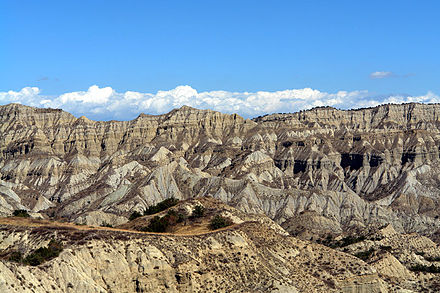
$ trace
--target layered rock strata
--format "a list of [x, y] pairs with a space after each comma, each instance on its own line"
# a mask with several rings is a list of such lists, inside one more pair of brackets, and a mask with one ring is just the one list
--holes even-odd
[[[439, 190], [440, 106], [419, 104], [385, 105], [373, 108], [345, 111], [332, 108], [318, 108], [291, 114], [275, 114], [248, 120], [235, 114], [229, 115], [207, 110], [198, 110], [186, 106], [163, 115], [154, 116], [142, 114], [133, 121], [92, 121], [84, 117], [77, 118], [61, 110], [33, 108], [15, 104], [0, 106], [0, 213], [7, 216], [15, 209], [27, 209], [45, 216], [92, 224], [108, 223], [119, 224], [125, 222], [132, 211], [139, 211], [166, 198], [173, 197], [182, 199], [200, 196], [213, 196], [247, 213], [265, 214], [294, 235], [308, 229], [321, 233], [338, 233], [352, 226], [362, 227], [374, 223], [390, 223], [400, 232], [419, 232], [429, 236], [440, 227]], [[301, 226], [298, 219], [309, 219]]]

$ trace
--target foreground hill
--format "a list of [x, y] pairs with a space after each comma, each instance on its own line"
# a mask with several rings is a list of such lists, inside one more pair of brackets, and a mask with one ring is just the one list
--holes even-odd
[[[322, 245], [290, 236], [280, 227], [264, 215], [249, 215], [224, 204], [212, 198], [202, 197], [178, 202], [173, 206], [152, 215], [140, 216], [115, 228], [78, 225], [70, 223], [19, 217], [0, 218], [0, 292], [373, 292], [437, 292], [440, 288], [440, 270], [434, 268], [440, 259], [440, 251], [437, 244], [425, 237], [414, 234], [400, 234], [389, 225], [342, 237], [328, 237], [321, 241]], [[180, 222], [175, 222], [163, 233], [142, 232], [155, 219], [195, 210], [201, 206], [204, 210], [196, 216], [191, 216]], [[212, 230], [208, 223], [217, 215], [230, 219], [230, 226]]]
[[[382, 280], [378, 275], [375, 268], [355, 257], [320, 245], [288, 236], [259, 222], [245, 222], [212, 232], [181, 235], [138, 232], [119, 229], [90, 227], [44, 221], [10, 218], [0, 221], [0, 252], [3, 259], [0, 259], [0, 291], [5, 292], [342, 292], [385, 292], [391, 285]], [[64, 247], [59, 255], [37, 266], [31, 266], [19, 263], [14, 256], [19, 250], [23, 255], [31, 255], [36, 248], [47, 246], [52, 239]]]

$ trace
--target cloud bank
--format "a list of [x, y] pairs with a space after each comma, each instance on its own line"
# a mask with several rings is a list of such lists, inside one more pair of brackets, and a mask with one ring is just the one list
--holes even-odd
[[73, 114], [78, 117], [84, 115], [91, 119], [98, 120], [128, 120], [133, 119], [141, 113], [152, 114], [162, 114], [179, 107], [186, 105], [201, 109], [210, 109], [226, 113], [236, 113], [246, 118], [250, 118], [270, 113], [289, 112], [294, 112], [320, 106], [331, 106], [343, 109], [366, 107], [374, 106], [385, 103], [404, 103], [409, 102], [436, 103], [440, 102], [440, 97], [432, 92], [422, 96], [391, 95], [380, 97], [372, 97], [368, 91], [340, 91], [336, 93], [329, 93], [309, 88], [269, 92], [265, 91], [251, 92], [240, 92], [218, 91], [198, 92], [190, 86], [179, 86], [174, 89], [166, 91], [159, 91], [155, 94], [130, 91], [123, 93], [118, 93], [110, 87], [101, 88], [94, 84], [86, 91], [69, 92], [55, 97], [43, 95], [38, 87], [26, 87], [19, 91], [0, 92], [0, 104], [17, 103], [32, 106], [49, 108], [60, 108]]

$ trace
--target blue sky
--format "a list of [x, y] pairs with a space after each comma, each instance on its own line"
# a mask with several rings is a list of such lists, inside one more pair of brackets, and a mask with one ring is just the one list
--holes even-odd
[[[70, 109], [68, 105], [40, 102], [55, 99], [66, 93], [90, 94], [90, 87], [95, 85], [101, 88], [111, 87], [113, 93], [123, 95], [128, 91], [156, 95], [158, 91], [169, 91], [186, 84], [199, 93], [217, 91], [257, 93], [309, 88], [330, 95], [343, 91], [352, 92], [364, 91], [359, 100], [385, 101], [389, 97], [431, 97], [420, 101], [436, 101], [440, 92], [440, 1], [196, 1], [36, 1], [0, 0], [0, 99], [0, 103], [15, 101], [36, 105], [60, 106], [77, 112], [94, 106], [89, 101], [79, 100], [88, 107]], [[16, 94], [5, 94], [11, 91], [18, 93], [25, 87], [39, 88], [31, 97], [19, 101]], [[276, 109], [267, 108], [242, 113], [239, 104], [237, 112], [248, 116]], [[169, 108], [152, 109], [138, 106], [139, 110], [155, 113]], [[204, 100], [194, 106], [217, 108]], [[113, 118], [108, 114], [94, 115], [101, 119]], [[128, 119], [135, 115], [137, 105], [133, 107], [131, 116], [117, 118]], [[364, 104], [336, 104], [341, 107]], [[221, 108], [221, 110], [233, 113], [234, 109]], [[180, 103], [170, 103], [170, 107]]]

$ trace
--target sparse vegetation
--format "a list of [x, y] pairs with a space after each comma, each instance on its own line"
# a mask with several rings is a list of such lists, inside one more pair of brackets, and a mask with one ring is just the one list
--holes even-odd
[[191, 217], [194, 218], [200, 218], [204, 216], [205, 212], [205, 208], [203, 206], [199, 205], [197, 205], [192, 212], [192, 213]]
[[354, 256], [359, 257], [357, 258], [364, 260], [362, 261], [367, 261], [372, 255], [375, 251], [373, 248], [370, 248], [370, 249], [366, 251], [362, 251], [354, 254]]
[[136, 211], [135, 211], [130, 215], [129, 220], [130, 221], [131, 221], [142, 216], [142, 214], [140, 212]]
[[430, 266], [418, 264], [416, 264], [410, 268], [411, 271], [420, 272], [436, 273], [440, 273], [440, 267], [438, 267], [432, 264]]
[[440, 261], [440, 257], [438, 256], [427, 256], [425, 252], [420, 251], [416, 251], [415, 254], [418, 255], [422, 256], [424, 259], [430, 262], [438, 262]]
[[105, 227], [112, 228], [114, 227], [110, 224], [106, 222], [103, 222], [101, 225], [101, 227]]
[[44, 262], [52, 259], [59, 256], [60, 253], [63, 249], [62, 243], [53, 239], [49, 242], [49, 243], [47, 247], [41, 247], [36, 250], [32, 252], [24, 259], [24, 263], [34, 266], [36, 266]]
[[19, 263], [23, 261], [23, 254], [19, 251], [14, 251], [9, 255], [8, 260], [13, 262], [17, 262]]
[[440, 261], [440, 257], [438, 256], [433, 257], [435, 256], [424, 256], [425, 260], [426, 260], [430, 262], [436, 262]]
[[35, 250], [30, 253], [24, 258], [22, 253], [18, 251], [15, 251], [10, 254], [8, 260], [11, 261], [24, 264], [35, 266], [42, 264], [44, 262], [52, 259], [59, 256], [60, 253], [63, 249], [62, 242], [52, 239], [49, 243], [47, 247], [41, 247]]
[[187, 217], [186, 213], [179, 212], [177, 215], [178, 219], [177, 217], [177, 223], [179, 223], [184, 222], [187, 218]]
[[[178, 199], [174, 198], [169, 198], [164, 200], [153, 206], [148, 207], [144, 212], [142, 215], [139, 211], [135, 211], [130, 215], [129, 220], [131, 221], [144, 215], [152, 215], [158, 213], [176, 205], [179, 201]], [[183, 213], [180, 218], [182, 222], [183, 221], [185, 217], [184, 217]]]
[[210, 229], [214, 230], [229, 226], [233, 224], [233, 222], [229, 219], [225, 217], [218, 215], [217, 215], [211, 219], [210, 225]]
[[159, 212], [163, 211], [171, 207], [176, 205], [179, 201], [178, 199], [172, 197], [164, 200], [153, 206], [148, 207], [145, 211], [144, 214], [145, 215], [150, 215], [155, 214]]
[[338, 241], [333, 239], [333, 236], [329, 233], [326, 238], [321, 240], [318, 239], [317, 242], [318, 243], [325, 245], [332, 248], [344, 247], [349, 245], [363, 241], [367, 238], [366, 237], [362, 235], [363, 236], [357, 236], [357, 237], [350, 235], [345, 237]]
[[365, 240], [367, 238], [364, 236], [357, 236], [359, 237], [351, 236], [352, 235], [345, 237], [344, 238], [340, 240], [340, 247], [344, 247], [352, 244], [360, 242]]
[[175, 225], [180, 222], [184, 221], [185, 217], [185, 215], [181, 213], [178, 213], [174, 210], [172, 209], [168, 211], [166, 215], [162, 217], [156, 216], [150, 220], [150, 222], [148, 226], [141, 228], [141, 231], [147, 232], [151, 232], [162, 233], [169, 231], [171, 227]]
[[141, 229], [142, 231], [147, 232], [154, 232], [161, 233], [166, 232], [167, 229], [169, 224], [168, 222], [168, 218], [166, 216], [162, 217], [156, 216], [155, 217], [151, 219], [149, 224], [148, 226]]
[[20, 209], [18, 210], [14, 210], [13, 215], [13, 216], [18, 217], [22, 217], [26, 218], [30, 217], [30, 216], [26, 210]]

